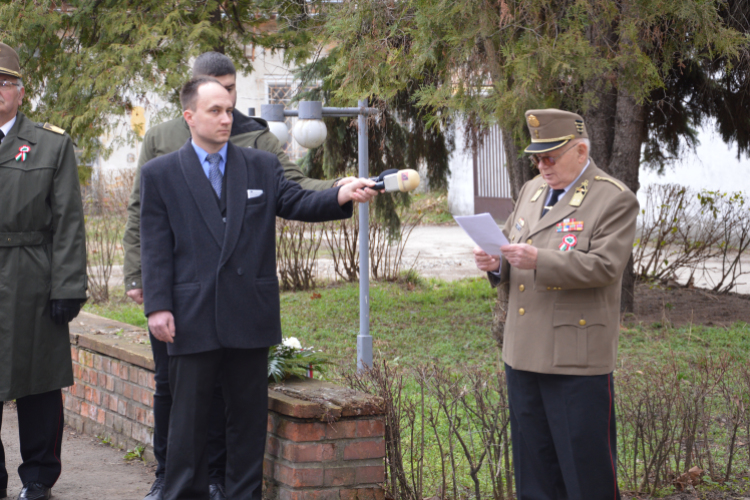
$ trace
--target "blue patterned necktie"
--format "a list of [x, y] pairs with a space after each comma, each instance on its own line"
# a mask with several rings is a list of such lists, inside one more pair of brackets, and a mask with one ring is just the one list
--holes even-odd
[[219, 167], [221, 159], [221, 155], [218, 153], [214, 153], [212, 154], [208, 154], [206, 158], [210, 166], [209, 171], [209, 180], [214, 190], [219, 198], [221, 198], [222, 184], [222, 175], [221, 171]]

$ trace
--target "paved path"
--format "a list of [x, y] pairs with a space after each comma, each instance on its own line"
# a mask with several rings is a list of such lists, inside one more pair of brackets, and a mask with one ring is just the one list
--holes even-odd
[[[123, 461], [124, 452], [100, 443], [97, 439], [78, 434], [71, 427], [66, 427], [62, 447], [62, 473], [57, 483], [52, 490], [52, 499], [60, 500], [141, 500], [149, 490], [153, 479], [153, 469], [136, 460], [129, 462]], [[9, 474], [8, 499], [15, 500], [23, 487], [16, 471], [21, 462], [18, 438], [18, 426], [15, 408], [7, 403], [3, 410], [2, 441], [5, 448], [6, 464]]]

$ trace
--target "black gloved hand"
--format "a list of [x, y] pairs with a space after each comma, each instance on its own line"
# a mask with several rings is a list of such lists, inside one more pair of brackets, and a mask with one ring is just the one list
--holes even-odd
[[52, 299], [50, 302], [50, 315], [53, 321], [58, 325], [63, 325], [67, 324], [77, 316], [82, 306], [86, 301], [86, 299]]

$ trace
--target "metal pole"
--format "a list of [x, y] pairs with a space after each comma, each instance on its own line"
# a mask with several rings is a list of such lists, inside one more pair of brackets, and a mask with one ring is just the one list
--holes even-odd
[[[357, 370], [361, 371], [371, 367], [373, 357], [372, 350], [373, 342], [369, 330], [369, 214], [369, 204], [359, 204], [359, 274], [360, 296], [360, 330], [357, 340]], [[369, 177], [369, 161], [367, 115], [367, 100], [358, 100], [360, 112], [358, 119], [359, 134], [358, 139], [358, 150], [359, 176], [365, 178]]]

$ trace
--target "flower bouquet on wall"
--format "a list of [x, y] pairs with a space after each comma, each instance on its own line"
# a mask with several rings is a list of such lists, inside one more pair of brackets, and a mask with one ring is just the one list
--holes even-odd
[[326, 365], [333, 364], [321, 350], [316, 350], [312, 347], [302, 347], [301, 342], [295, 337], [284, 337], [281, 344], [269, 348], [268, 363], [268, 381], [277, 382], [294, 377], [302, 378], [306, 377], [313, 378], [315, 373], [323, 373]]

